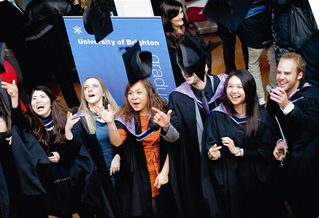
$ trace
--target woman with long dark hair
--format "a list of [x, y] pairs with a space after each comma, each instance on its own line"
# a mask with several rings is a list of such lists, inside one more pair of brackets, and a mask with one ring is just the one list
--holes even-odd
[[254, 79], [247, 70], [238, 70], [230, 73], [225, 82], [224, 89], [222, 96], [222, 102], [212, 113], [208, 119], [205, 126], [203, 136], [203, 142], [202, 157], [208, 165], [208, 171], [203, 174], [205, 185], [209, 194], [208, 200], [212, 217], [225, 217], [229, 218], [242, 217], [270, 217], [269, 212], [270, 201], [267, 191], [267, 184], [270, 174], [273, 147], [275, 144], [272, 129], [272, 121], [265, 109], [259, 108], [256, 90], [256, 85]]
[[207, 66], [206, 72], [210, 73], [211, 67], [211, 50], [206, 44], [202, 36], [200, 36], [199, 31], [197, 27], [194, 23], [188, 22], [181, 3], [177, 1], [167, 1], [161, 4], [161, 8], [162, 14], [161, 13], [162, 21], [166, 37], [168, 47], [173, 71], [176, 85], [178, 86], [185, 81], [178, 66], [176, 60], [176, 53], [178, 48], [181, 43], [185, 44], [187, 46], [190, 42], [188, 41], [193, 41], [203, 52], [207, 54], [206, 62]]
[[27, 130], [32, 133], [40, 144], [50, 163], [50, 167], [41, 169], [38, 176], [47, 194], [41, 195], [41, 201], [43, 216], [54, 215], [65, 218], [71, 218], [74, 211], [73, 206], [77, 200], [73, 196], [71, 184], [71, 169], [74, 164], [74, 158], [79, 148], [76, 144], [70, 143], [66, 140], [64, 132], [67, 119], [67, 113], [68, 109], [63, 105], [50, 89], [44, 86], [39, 86], [33, 89], [31, 93], [31, 101], [26, 113], [24, 115], [19, 107], [18, 96], [18, 90], [16, 85], [4, 82], [2, 82], [2, 86], [8, 93], [11, 97], [12, 107], [12, 114], [13, 121], [21, 131]]

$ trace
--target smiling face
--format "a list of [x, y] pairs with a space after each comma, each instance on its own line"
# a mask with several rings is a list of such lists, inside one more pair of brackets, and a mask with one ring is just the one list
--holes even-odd
[[244, 105], [245, 107], [245, 99], [246, 97], [241, 80], [236, 76], [232, 76], [229, 80], [227, 85], [226, 87], [226, 91], [227, 97], [231, 102], [233, 105], [235, 110], [237, 111], [236, 108], [243, 108]]
[[302, 78], [303, 74], [302, 72], [297, 73], [297, 66], [294, 60], [292, 59], [285, 58], [281, 58], [278, 64], [276, 78], [278, 86], [286, 91], [287, 95], [290, 96], [298, 87]]
[[136, 83], [128, 90], [127, 97], [127, 99], [129, 103], [134, 110], [134, 111], [138, 112], [142, 114], [147, 114], [148, 112], [147, 104], [148, 100], [148, 94], [146, 89], [143, 85], [141, 81], [140, 81]]
[[184, 14], [182, 8], [179, 9], [179, 14], [178, 12], [177, 16], [173, 17], [170, 22], [171, 22], [172, 25], [174, 29], [177, 28], [179, 28], [184, 25], [184, 20], [183, 22]]
[[88, 104], [89, 108], [93, 106], [95, 106], [102, 107], [103, 103], [103, 90], [100, 83], [97, 79], [93, 78], [90, 78], [86, 80], [83, 85], [83, 93], [84, 97]]
[[32, 109], [38, 116], [43, 117], [43, 118], [48, 116], [50, 114], [51, 110], [51, 101], [47, 94], [44, 92], [39, 90], [35, 90], [37, 91], [34, 91], [31, 97], [31, 105]]

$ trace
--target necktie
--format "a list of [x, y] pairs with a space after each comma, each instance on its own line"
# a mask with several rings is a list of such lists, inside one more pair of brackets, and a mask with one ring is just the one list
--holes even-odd
[[210, 111], [207, 99], [205, 93], [205, 91], [203, 90], [201, 91], [202, 97], [202, 101], [203, 107], [206, 115], [207, 117], [210, 113]]

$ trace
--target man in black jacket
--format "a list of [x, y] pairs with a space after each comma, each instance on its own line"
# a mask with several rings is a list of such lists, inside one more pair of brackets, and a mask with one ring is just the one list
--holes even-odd
[[202, 189], [201, 166], [201, 143], [204, 123], [211, 110], [213, 110], [218, 104], [221, 93], [223, 89], [226, 74], [214, 75], [207, 75], [205, 71], [206, 55], [201, 51], [200, 47], [189, 38], [181, 44], [176, 56], [177, 62], [185, 81], [170, 94], [169, 101], [169, 107], [172, 111], [171, 118], [171, 123], [180, 134], [179, 140], [174, 145], [169, 147], [170, 167], [170, 179], [175, 199], [180, 213], [180, 217], [187, 218], [194, 218], [199, 217], [204, 218], [209, 217], [209, 212], [204, 199], [209, 196], [204, 196]]
[[286, 190], [285, 196], [287, 201], [292, 208], [295, 218], [311, 218], [319, 216], [318, 201], [319, 203], [319, 175], [318, 177], [319, 164], [319, 89], [312, 86], [303, 79], [305, 70], [306, 63], [301, 56], [295, 53], [285, 53], [281, 58], [278, 65], [278, 71], [276, 77], [278, 87], [272, 90], [270, 94], [270, 98], [267, 104], [267, 108], [271, 114], [278, 119], [282, 132], [281, 140], [278, 140], [276, 147], [274, 151], [274, 156], [277, 160], [282, 161], [282, 157], [279, 152], [280, 147], [288, 151], [286, 158], [284, 161], [285, 165], [281, 174], [284, 181], [277, 180], [277, 184], [282, 184], [282, 187], [273, 187]]

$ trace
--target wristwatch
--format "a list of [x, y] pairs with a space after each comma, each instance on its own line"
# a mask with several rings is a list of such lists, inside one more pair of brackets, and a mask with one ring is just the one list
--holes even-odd
[[242, 148], [236, 147], [236, 151], [235, 156], [237, 157], [245, 155], [244, 154], [244, 149]]

